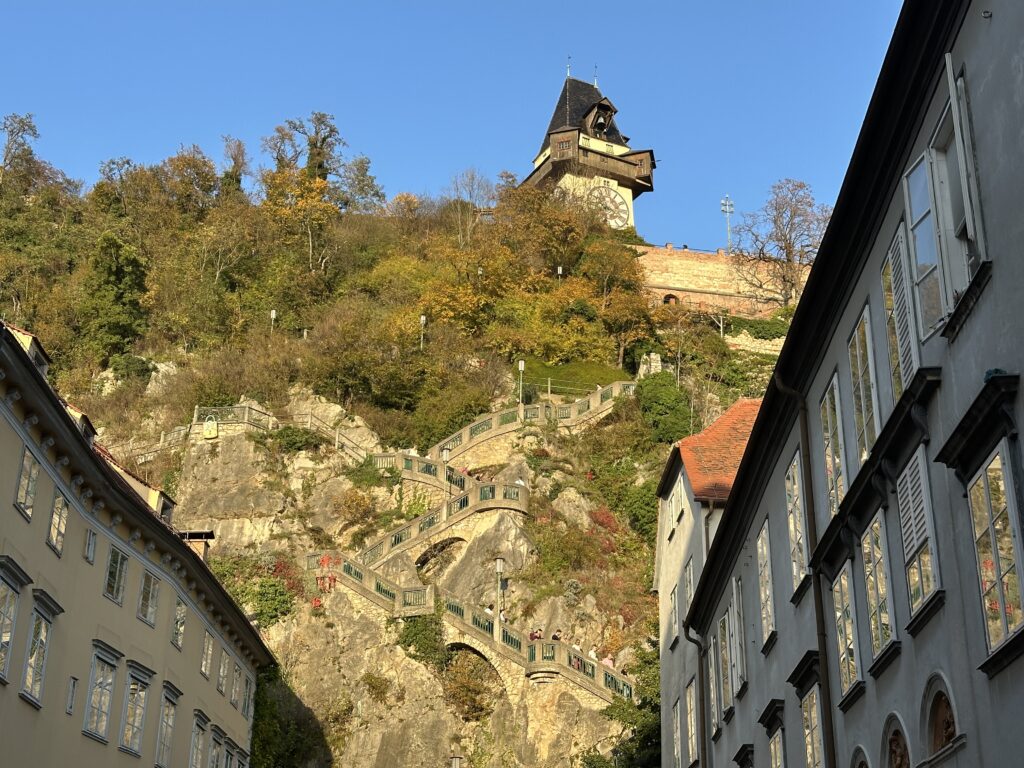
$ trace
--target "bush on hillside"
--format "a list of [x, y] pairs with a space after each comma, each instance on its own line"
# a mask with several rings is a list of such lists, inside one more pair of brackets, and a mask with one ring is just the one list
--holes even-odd
[[135, 379], [147, 379], [155, 367], [147, 359], [131, 354], [117, 354], [110, 357], [109, 366], [115, 377], [121, 382]]
[[691, 419], [690, 409], [685, 395], [677, 387], [673, 375], [667, 372], [662, 372], [641, 379], [637, 385], [635, 395], [644, 420], [652, 431], [655, 440], [664, 443], [673, 442], [689, 434]]

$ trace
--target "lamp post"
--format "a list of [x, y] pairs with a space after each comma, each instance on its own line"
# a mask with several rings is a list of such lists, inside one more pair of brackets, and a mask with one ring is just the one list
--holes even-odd
[[505, 562], [504, 557], [499, 556], [495, 558], [495, 565], [498, 582], [499, 598], [499, 607], [502, 612], [504, 609], [504, 600], [503, 577]]
[[270, 330], [271, 336], [273, 332], [277, 314], [276, 309], [272, 309], [270, 312], [270, 317], [271, 323]]
[[459, 753], [459, 751], [456, 747], [452, 747], [449, 760], [449, 768], [462, 768], [462, 762], [463, 758]]
[[521, 359], [518, 361], [519, 379], [519, 403], [521, 407], [523, 404], [523, 375], [525, 367], [525, 361]]
[[427, 318], [425, 314], [420, 314], [420, 326], [421, 330], [420, 335], [420, 351], [423, 351], [424, 347], [424, 335]]
[[561, 278], [563, 274], [563, 267], [558, 265], [557, 270], [557, 278], [560, 283]]

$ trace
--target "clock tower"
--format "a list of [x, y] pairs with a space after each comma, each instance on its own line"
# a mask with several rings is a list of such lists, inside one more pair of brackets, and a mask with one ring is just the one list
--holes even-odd
[[643, 193], [653, 190], [654, 153], [651, 149], [633, 150], [628, 144], [629, 138], [620, 132], [615, 120], [617, 110], [609, 99], [603, 96], [596, 85], [567, 76], [539, 152], [533, 162], [533, 170], [522, 183], [545, 188], [586, 201], [602, 212], [610, 227], [617, 229], [635, 226], [634, 201]]

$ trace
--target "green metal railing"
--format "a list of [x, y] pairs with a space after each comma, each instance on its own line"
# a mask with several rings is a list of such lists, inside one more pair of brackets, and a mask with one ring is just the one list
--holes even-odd
[[427, 589], [407, 589], [402, 591], [402, 602], [404, 607], [413, 607], [422, 606], [426, 604]]
[[491, 429], [492, 429], [493, 423], [492, 419], [487, 419], [471, 426], [469, 430], [469, 435], [471, 439]]
[[440, 516], [440, 512], [435, 512], [420, 521], [419, 526], [419, 532], [422, 533], [435, 525], [439, 522]]
[[582, 415], [590, 410], [590, 403], [589, 398], [585, 400], [581, 400], [576, 403], [577, 415]]
[[510, 647], [521, 654], [522, 651], [522, 637], [517, 633], [508, 629], [506, 626], [502, 626], [501, 639], [502, 643]]
[[357, 581], [362, 582], [364, 578], [363, 571], [354, 565], [349, 561], [346, 560], [343, 565], [343, 573]]
[[479, 490], [479, 501], [486, 501], [495, 499], [496, 489], [494, 485], [487, 485], [485, 486], [481, 486]]
[[485, 616], [482, 616], [474, 611], [472, 614], [472, 626], [480, 630], [493, 637], [494, 623], [493, 619]]
[[517, 421], [519, 417], [517, 409], [516, 410], [502, 412], [499, 416], [499, 426], [503, 426]]
[[463, 620], [465, 620], [465, 609], [463, 605], [452, 597], [445, 597], [445, 610]]
[[520, 498], [521, 489], [517, 486], [506, 485], [503, 489], [503, 499], [508, 500], [513, 500], [518, 501]]
[[411, 527], [406, 527], [396, 532], [391, 535], [391, 547], [397, 546], [411, 537], [412, 533]]
[[382, 596], [394, 601], [396, 594], [396, 590], [389, 585], [384, 583], [379, 577], [375, 579], [375, 591]]

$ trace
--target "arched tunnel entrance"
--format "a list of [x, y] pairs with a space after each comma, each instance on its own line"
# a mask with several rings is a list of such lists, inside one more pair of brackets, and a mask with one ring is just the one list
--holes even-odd
[[497, 701], [508, 700], [508, 692], [497, 669], [480, 651], [465, 643], [456, 642], [446, 645], [449, 652], [448, 663], [442, 675], [442, 684], [446, 700], [464, 722], [479, 722], [491, 716]]
[[417, 572], [423, 582], [428, 583], [436, 582], [439, 577], [456, 561], [466, 547], [467, 543], [465, 539], [457, 537], [450, 537], [436, 543], [427, 548], [415, 561]]

